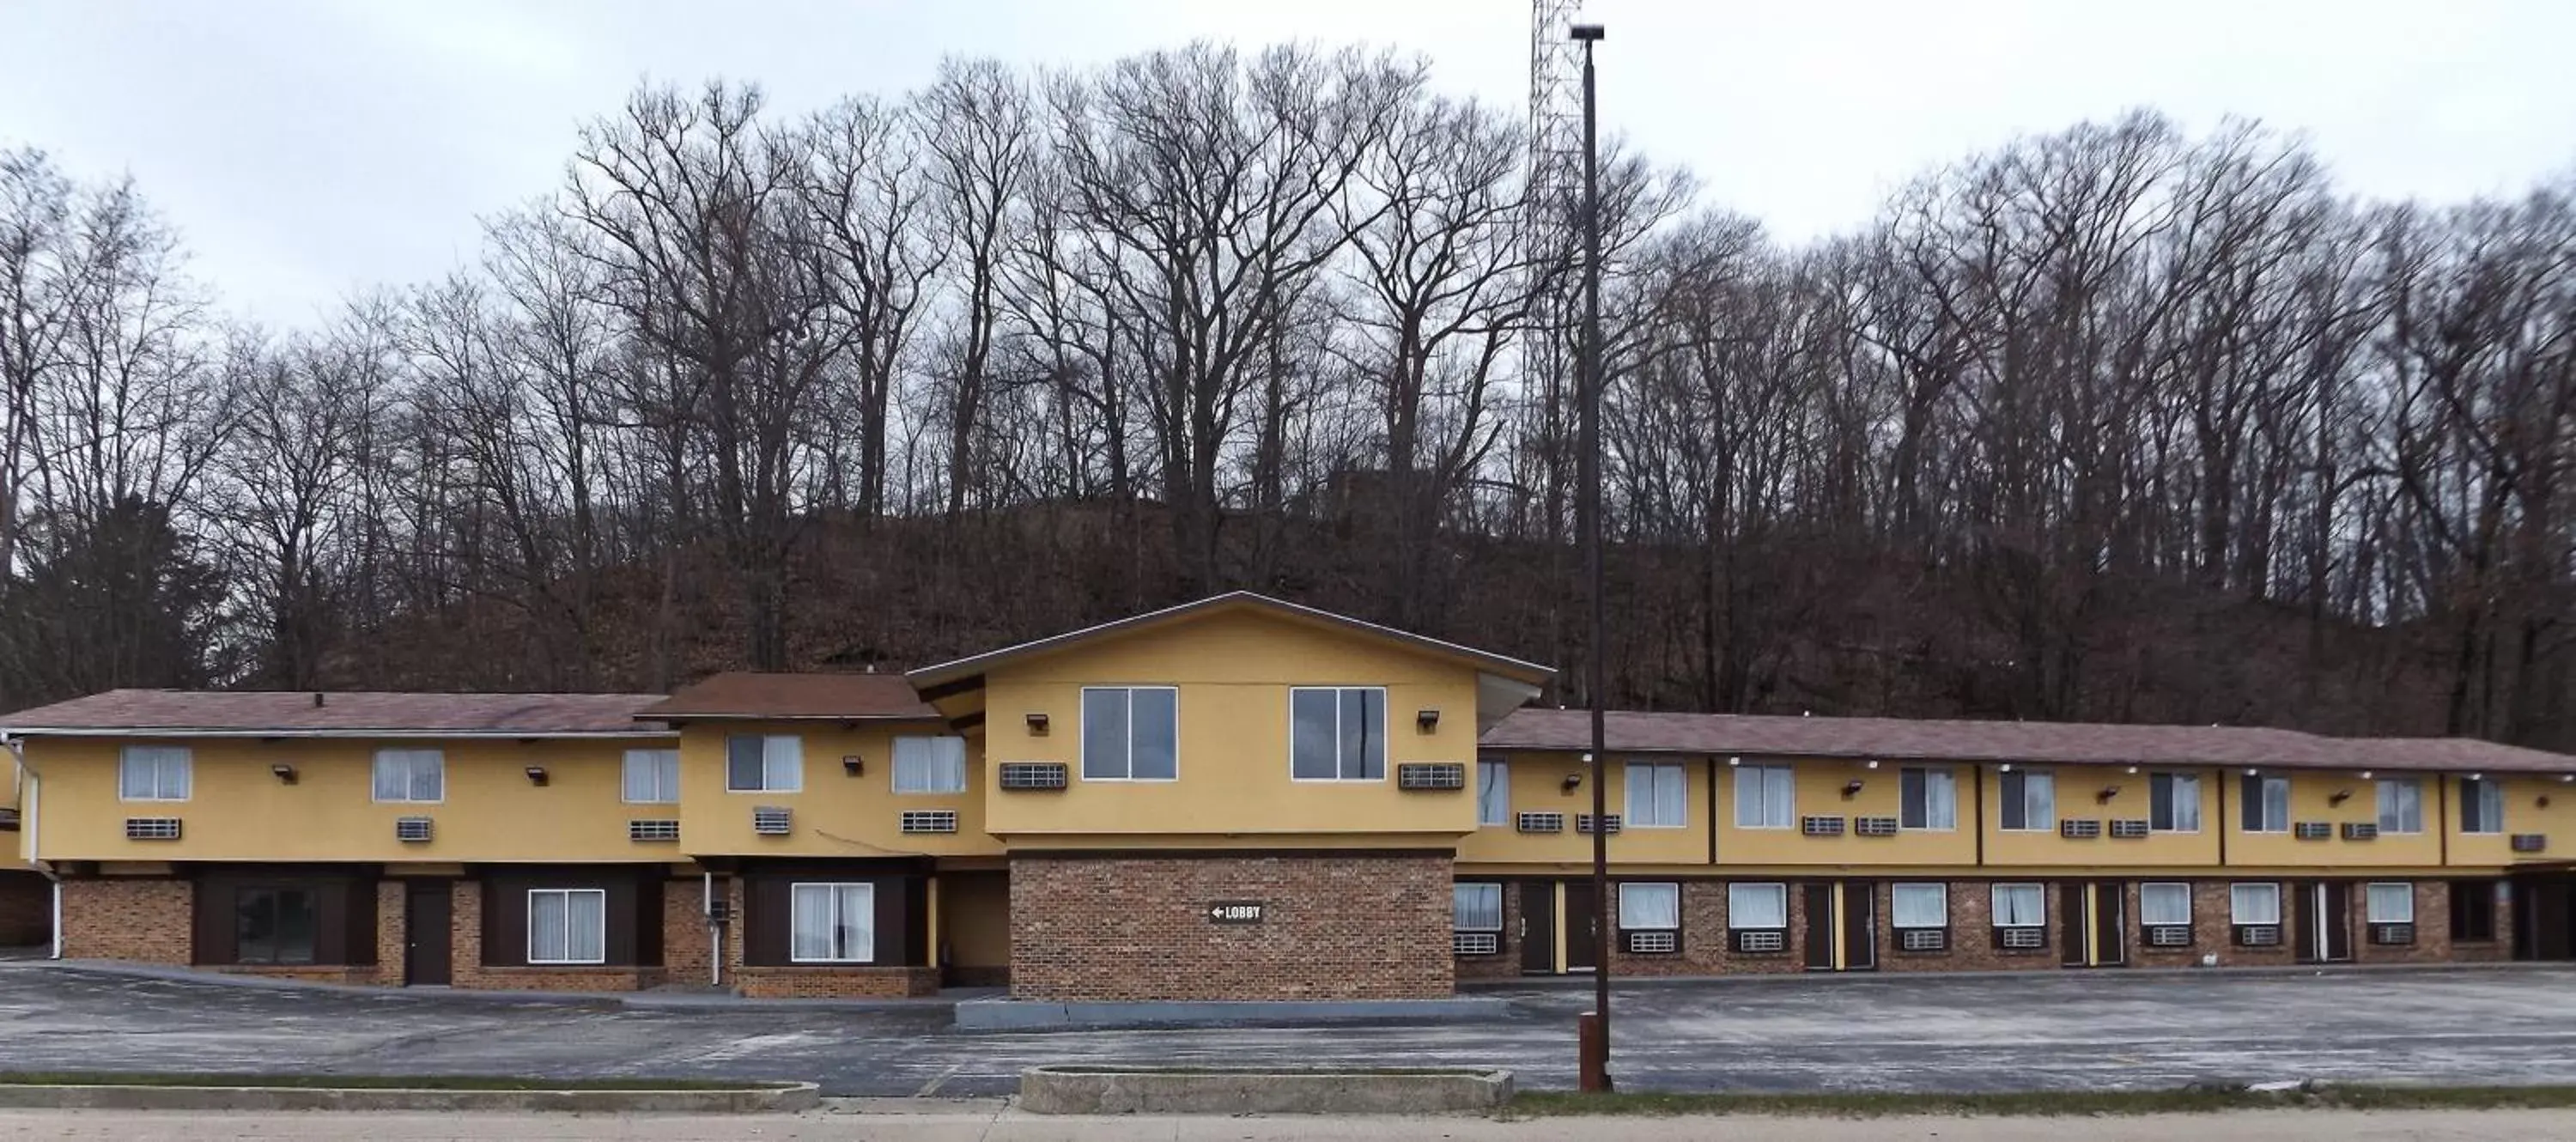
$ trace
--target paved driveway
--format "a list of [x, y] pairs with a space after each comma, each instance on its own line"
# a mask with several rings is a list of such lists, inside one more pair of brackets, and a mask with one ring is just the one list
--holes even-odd
[[[2576, 972], [2518, 968], [2463, 971], [2231, 976], [2055, 973], [1933, 978], [1796, 978], [1622, 987], [1613, 1067], [1626, 1089], [1750, 1091], [2152, 1088], [2201, 1079], [2428, 1080], [2467, 1083], [2576, 1082]], [[1510, 988], [1518, 1015], [1468, 1024], [1280, 1029], [1244, 1028], [993, 1034], [952, 1031], [944, 1008], [855, 1012], [735, 1005], [669, 1011], [590, 1004], [507, 1005], [435, 994], [263, 989], [211, 982], [140, 979], [20, 962], [0, 964], [0, 1070], [105, 1069], [777, 1078], [816, 1080], [834, 1095], [995, 1094], [1013, 1090], [1018, 1069], [1041, 1062], [1510, 1066], [1532, 1087], [1573, 1084], [1573, 1016], [1589, 1003], [1588, 989]]]

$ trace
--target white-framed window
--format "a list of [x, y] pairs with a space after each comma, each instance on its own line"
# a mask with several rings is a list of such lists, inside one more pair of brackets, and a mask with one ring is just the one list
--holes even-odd
[[2366, 885], [2366, 908], [2367, 922], [2374, 924], [2412, 924], [2415, 918], [2414, 901], [2414, 885], [2410, 882], [2373, 882]]
[[2037, 883], [1997, 883], [1991, 887], [1992, 925], [1999, 928], [2038, 928], [2045, 926], [2045, 899], [2044, 886]]
[[1453, 885], [1453, 929], [1462, 932], [1501, 932], [1503, 925], [1503, 893], [1501, 884], [1489, 882], [1458, 882]]
[[1787, 903], [1787, 887], [1785, 883], [1732, 882], [1728, 886], [1728, 925], [1733, 930], [1785, 930], [1788, 926]]
[[2143, 927], [2191, 925], [2192, 889], [2187, 882], [2147, 882], [2140, 885], [2140, 922]]
[[1172, 687], [1086, 687], [1083, 691], [1081, 777], [1087, 781], [1169, 781], [1177, 779], [1177, 689]]
[[1910, 830], [1952, 831], [1956, 828], [1956, 793], [1954, 772], [1950, 769], [1909, 767], [1900, 770], [1900, 828]]
[[443, 752], [436, 749], [407, 749], [385, 748], [374, 753], [372, 781], [374, 801], [394, 803], [438, 803], [444, 800], [444, 767]]
[[1947, 924], [1947, 885], [1943, 883], [1896, 883], [1891, 886], [1891, 916], [1893, 928], [1945, 928]]
[[1625, 882], [1618, 886], [1618, 920], [1621, 931], [1672, 931], [1681, 928], [1679, 883], [1669, 882]]
[[1734, 769], [1735, 823], [1740, 829], [1787, 829], [1796, 827], [1794, 797], [1794, 776], [1791, 767], [1780, 765], [1744, 765]]
[[790, 961], [798, 963], [834, 963], [873, 962], [874, 890], [871, 883], [799, 883], [791, 884], [791, 924]]
[[2003, 830], [2053, 832], [2056, 828], [2053, 774], [2047, 772], [2016, 769], [2000, 774], [1999, 788], [2000, 808], [1998, 827]]
[[961, 736], [901, 735], [892, 740], [893, 791], [898, 794], [957, 794], [966, 791], [966, 740]]
[[623, 802], [638, 804], [676, 804], [680, 800], [679, 777], [679, 752], [675, 749], [628, 749], [623, 755], [621, 793]]
[[2460, 831], [2464, 834], [2499, 834], [2504, 832], [2504, 803], [2502, 783], [2493, 779], [2461, 778], [2460, 783]]
[[1687, 784], [1684, 765], [1677, 763], [1631, 761], [1625, 764], [1625, 814], [1622, 820], [1623, 828], [1684, 828], [1687, 820]]
[[606, 961], [605, 938], [605, 891], [601, 889], [531, 889], [528, 894], [528, 964], [601, 964]]
[[2240, 883], [2231, 884], [2231, 923], [2238, 926], [2278, 926], [2281, 922], [2281, 908], [2280, 885], [2276, 883]]
[[2378, 830], [2381, 834], [2417, 834], [2423, 831], [2421, 779], [2411, 778], [2380, 779], [2377, 783]]
[[1504, 760], [1488, 759], [1478, 761], [1478, 822], [1480, 826], [1507, 826], [1513, 823], [1510, 807], [1510, 784], [1508, 764]]
[[1291, 687], [1291, 779], [1302, 781], [1377, 781], [1385, 779], [1387, 759], [1386, 692], [1382, 687]]
[[120, 800], [181, 802], [190, 799], [192, 780], [192, 752], [188, 747], [128, 745], [121, 749], [119, 776]]
[[2195, 833], [2201, 828], [2201, 805], [2200, 782], [2197, 775], [2180, 773], [2155, 773], [2150, 775], [2150, 830]]
[[2245, 833], [2288, 833], [2291, 828], [2289, 801], [2289, 780], [2285, 777], [2248, 774], [2241, 780], [2241, 825]]
[[802, 759], [801, 736], [791, 735], [731, 734], [726, 737], [727, 792], [798, 792], [802, 786]]

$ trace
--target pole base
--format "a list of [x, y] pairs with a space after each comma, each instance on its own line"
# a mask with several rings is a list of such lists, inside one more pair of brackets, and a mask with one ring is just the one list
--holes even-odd
[[1578, 1088], [1584, 1093], [1609, 1093], [1614, 1089], [1608, 1068], [1609, 1045], [1599, 1012], [1583, 1012], [1578, 1019]]

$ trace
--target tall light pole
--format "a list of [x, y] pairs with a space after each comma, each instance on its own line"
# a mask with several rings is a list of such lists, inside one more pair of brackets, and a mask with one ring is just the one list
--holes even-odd
[[1600, 426], [1603, 382], [1599, 320], [1600, 232], [1593, 47], [1605, 36], [1601, 24], [1577, 24], [1569, 29], [1570, 38], [1583, 45], [1582, 89], [1584, 164], [1584, 200], [1580, 214], [1584, 243], [1584, 313], [1579, 352], [1579, 524], [1583, 537], [1590, 625], [1587, 670], [1593, 815], [1592, 852], [1595, 1000], [1593, 1018], [1580, 1040], [1579, 1086], [1585, 1091], [1608, 1092], [1612, 1086], [1609, 1072], [1613, 936], [1616, 902], [1611, 898], [1607, 859], [1606, 734], [1606, 614], [1603, 565], [1604, 540]]

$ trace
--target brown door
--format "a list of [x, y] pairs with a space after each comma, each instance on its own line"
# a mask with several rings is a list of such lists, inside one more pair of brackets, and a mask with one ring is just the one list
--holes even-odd
[[2091, 965], [2087, 935], [2091, 925], [2088, 886], [2081, 882], [2060, 883], [2056, 913], [2059, 927], [2058, 937], [2063, 965], [2069, 967], [2083, 967]]
[[1522, 884], [1519, 896], [1520, 906], [1521, 970], [1526, 974], [1556, 974], [1556, 881], [1527, 881]]
[[2345, 962], [2352, 958], [2350, 917], [2348, 912], [2351, 895], [2350, 884], [2343, 882], [2319, 882], [2316, 888], [2318, 914], [2321, 920], [2319, 933], [2324, 962]]
[[1593, 884], [1590, 880], [1567, 881], [1564, 886], [1564, 915], [1562, 919], [1566, 934], [1566, 963], [1568, 971], [1594, 971], [1596, 966], [1599, 912]]
[[1849, 971], [1875, 970], [1875, 899], [1874, 884], [1870, 882], [1847, 881], [1837, 886], [1842, 899], [1843, 933], [1842, 969]]
[[409, 884], [406, 896], [405, 929], [405, 980], [408, 985], [446, 986], [452, 982], [451, 944], [451, 886], [444, 880]]
[[1824, 882], [1811, 882], [1803, 885], [1804, 955], [1805, 965], [1809, 970], [1834, 971], [1836, 947], [1833, 930], [1836, 908], [1833, 884]]

